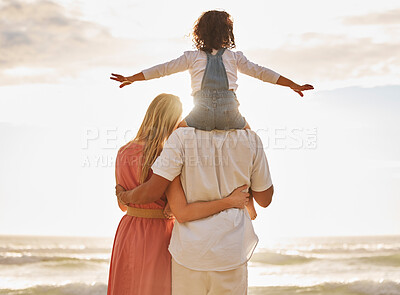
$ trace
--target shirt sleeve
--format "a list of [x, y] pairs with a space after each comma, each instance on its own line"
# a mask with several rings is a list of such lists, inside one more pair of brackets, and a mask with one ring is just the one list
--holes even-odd
[[177, 176], [181, 174], [182, 169], [184, 161], [183, 156], [184, 149], [183, 148], [183, 144], [179, 137], [177, 130], [170, 135], [170, 136], [166, 142], [162, 151], [160, 155], [156, 160], [152, 166], [153, 174], [156, 174], [171, 181]]
[[253, 167], [251, 175], [251, 189], [256, 192], [261, 192], [266, 190], [272, 186], [272, 181], [270, 173], [269, 168], [268, 162], [266, 157], [261, 139], [256, 135], [255, 144], [255, 154], [253, 163]]
[[272, 70], [254, 63], [250, 61], [244, 56], [242, 52], [238, 51], [237, 53], [236, 51], [237, 59], [237, 63], [238, 71], [242, 73], [266, 82], [273, 83], [271, 84], [276, 84], [276, 83], [280, 76], [281, 75]]
[[146, 80], [154, 79], [180, 72], [187, 70], [189, 67], [189, 59], [188, 52], [185, 52], [184, 54], [177, 58], [165, 63], [157, 65], [147, 69], [143, 70], [142, 72]]

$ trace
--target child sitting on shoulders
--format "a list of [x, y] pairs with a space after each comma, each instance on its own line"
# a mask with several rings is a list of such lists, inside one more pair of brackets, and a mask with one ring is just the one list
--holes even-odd
[[[165, 63], [154, 66], [132, 76], [127, 77], [113, 73], [111, 78], [121, 83], [120, 88], [137, 81], [148, 80], [188, 70], [191, 76], [192, 94], [194, 98], [194, 108], [185, 119], [181, 122], [180, 127], [192, 127], [206, 131], [250, 128], [244, 117], [240, 113], [238, 109], [239, 105], [235, 92], [237, 88], [237, 71], [269, 83], [271, 83], [289, 87], [303, 97], [302, 91], [314, 89], [310, 84], [299, 85], [275, 72], [265, 67], [260, 66], [248, 60], [242, 52], [229, 50], [236, 47], [233, 31], [233, 22], [228, 12], [212, 10], [202, 14], [197, 21], [193, 29], [193, 41], [197, 50], [187, 51], [178, 58]], [[247, 208], [252, 221], [257, 216], [251, 196]]]

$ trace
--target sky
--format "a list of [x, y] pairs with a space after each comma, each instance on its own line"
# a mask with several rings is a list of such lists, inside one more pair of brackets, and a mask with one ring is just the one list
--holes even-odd
[[330, 2], [313, 0], [297, 1], [203, 1], [191, 4], [182, 0], [159, 1], [76, 1], [56, 0], [42, 1], [0, 0], [0, 234], [113, 236], [123, 214], [118, 208], [114, 191], [115, 182], [114, 171], [115, 157], [119, 147], [134, 137], [149, 104], [156, 95], [164, 92], [179, 95], [186, 115], [193, 108], [189, 74], [185, 72], [154, 80], [136, 83], [122, 89], [108, 78], [112, 72], [131, 75], [151, 66], [176, 58], [186, 50], [193, 50], [190, 34], [193, 24], [203, 11], [218, 9], [227, 11], [233, 16], [236, 45], [252, 61], [272, 69], [300, 84], [310, 83], [316, 88], [301, 98], [291, 90], [239, 74], [237, 95], [241, 104], [240, 110], [263, 141], [275, 189], [272, 205], [265, 209], [257, 207], [258, 215], [254, 225], [262, 243], [272, 237], [400, 234], [400, 65], [400, 4], [396, 1], [363, 2], [351, 0]]

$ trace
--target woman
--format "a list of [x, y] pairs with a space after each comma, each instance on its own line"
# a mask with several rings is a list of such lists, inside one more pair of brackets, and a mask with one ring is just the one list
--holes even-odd
[[[171, 295], [171, 257], [168, 250], [174, 219], [166, 218], [163, 210], [166, 206], [166, 199], [164, 195], [161, 199], [155, 201], [149, 200], [148, 204], [124, 204], [118, 199], [119, 208], [127, 213], [121, 220], [116, 233], [112, 253], [109, 276], [108, 295], [134, 294], [147, 295]], [[116, 183], [126, 189], [132, 189], [149, 179], [152, 173], [151, 167], [155, 160], [162, 150], [164, 142], [177, 126], [181, 119], [182, 111], [182, 106], [178, 97], [170, 94], [160, 94], [151, 103], [135, 139], [124, 146], [119, 150], [116, 161]], [[243, 208], [249, 194], [240, 192], [245, 188], [237, 188], [230, 196], [222, 200], [189, 204], [185, 203], [185, 211], [189, 217], [185, 218], [187, 221], [207, 217], [228, 208]], [[184, 195], [179, 195], [183, 203]]]

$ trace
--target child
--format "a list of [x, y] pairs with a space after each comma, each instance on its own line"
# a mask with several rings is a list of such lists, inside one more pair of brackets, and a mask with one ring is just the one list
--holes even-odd
[[[121, 82], [120, 89], [136, 81], [148, 80], [161, 77], [183, 71], [188, 70], [191, 76], [192, 92], [195, 106], [188, 116], [181, 122], [180, 127], [190, 127], [210, 131], [215, 129], [222, 130], [250, 128], [245, 119], [240, 113], [238, 109], [239, 104], [235, 92], [237, 88], [237, 71], [259, 79], [263, 81], [289, 87], [303, 97], [302, 91], [313, 89], [313, 86], [307, 84], [301, 86], [271, 70], [253, 63], [246, 58], [242, 52], [236, 52], [229, 50], [235, 47], [235, 43], [233, 31], [233, 22], [228, 12], [212, 10], [202, 14], [195, 24], [193, 31], [193, 40], [197, 50], [184, 52], [184, 54], [178, 58], [165, 63], [152, 67], [132, 76], [127, 77], [113, 73], [111, 79]], [[257, 217], [252, 198], [250, 198], [247, 208], [252, 221]]]

